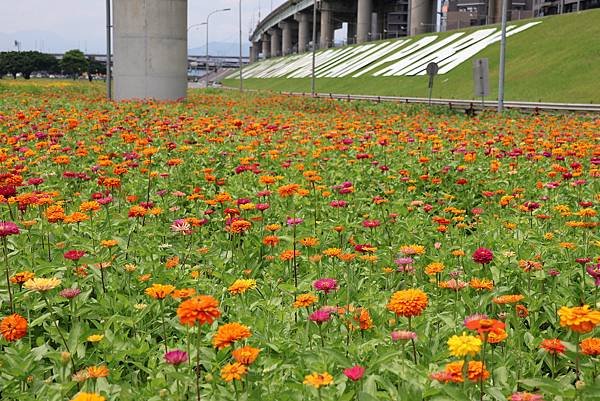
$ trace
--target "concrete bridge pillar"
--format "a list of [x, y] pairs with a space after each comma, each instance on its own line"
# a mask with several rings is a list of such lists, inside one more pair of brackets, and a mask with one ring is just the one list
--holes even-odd
[[281, 56], [281, 43], [282, 45], [281, 36], [281, 30], [278, 28], [271, 28], [269, 31], [271, 39], [271, 56], [273, 57], [277, 57]]
[[260, 42], [253, 42], [252, 46], [250, 48], [250, 62], [252, 63], [258, 61], [261, 47]]
[[262, 49], [263, 59], [267, 59], [271, 57], [271, 49], [270, 38], [269, 34], [264, 33], [261, 38], [262, 45]]
[[369, 34], [371, 31], [372, 4], [372, 0], [358, 0], [357, 7], [357, 22], [356, 27], [357, 43], [363, 43], [369, 40]]
[[416, 35], [433, 31], [433, 15], [432, 0], [410, 0], [410, 35]]
[[328, 48], [332, 46], [333, 42], [334, 31], [332, 22], [333, 12], [331, 3], [327, 1], [322, 1], [320, 13], [321, 17], [320, 22], [320, 41], [319, 39], [320, 48]]
[[352, 44], [356, 43], [356, 23], [354, 22], [348, 22], [347, 25], [347, 44]]
[[287, 55], [292, 53], [293, 47], [292, 37], [293, 27], [293, 23], [290, 21], [284, 21], [278, 24], [281, 29], [282, 33], [282, 55]]
[[300, 13], [294, 14], [294, 18], [298, 23], [298, 53], [302, 53], [308, 50], [308, 46], [311, 39], [311, 19], [308, 14]]
[[121, 0], [114, 2], [113, 18], [114, 26], [114, 96], [115, 100], [152, 98], [160, 100], [177, 100], [185, 97], [187, 89], [187, 0]]

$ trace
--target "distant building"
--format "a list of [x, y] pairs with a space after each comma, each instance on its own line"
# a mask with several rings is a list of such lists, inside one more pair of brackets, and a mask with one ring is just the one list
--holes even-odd
[[[448, 10], [446, 16], [446, 29], [449, 30], [459, 29], [472, 26], [476, 26], [500, 23], [501, 19], [502, 0], [490, 0], [486, 1], [478, 0], [450, 0], [448, 4]], [[541, 0], [508, 0], [508, 19], [513, 21], [528, 18], [534, 17], [534, 2]]]
[[[447, 5], [447, 11], [443, 19], [445, 23], [445, 30], [461, 29], [465, 27], [501, 23], [501, 16], [502, 0], [448, 0]], [[600, 7], [600, 0], [508, 0], [507, 4], [509, 12], [507, 17], [509, 21], [514, 21], [522, 19], [573, 12]]]

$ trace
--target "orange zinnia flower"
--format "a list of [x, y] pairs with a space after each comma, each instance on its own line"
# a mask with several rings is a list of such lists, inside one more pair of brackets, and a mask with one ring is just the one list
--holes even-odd
[[562, 354], [565, 352], [566, 348], [565, 344], [561, 341], [557, 339], [545, 339], [540, 343], [540, 348], [541, 348], [545, 349], [548, 353], [553, 354]]
[[0, 332], [5, 339], [10, 342], [15, 341], [25, 336], [27, 332], [27, 320], [21, 316], [17, 314], [13, 314], [4, 318], [0, 323]]
[[185, 301], [180, 304], [177, 310], [177, 314], [181, 323], [187, 325], [194, 326], [198, 321], [198, 324], [210, 324], [221, 315], [221, 314], [218, 308], [219, 305], [217, 300], [211, 296], [205, 295], [199, 295], [201, 296], [194, 297]]
[[165, 298], [175, 290], [175, 287], [171, 285], [154, 284], [145, 290], [146, 295], [150, 296], [151, 298], [161, 300]]
[[251, 332], [249, 328], [243, 324], [236, 322], [228, 323], [223, 325], [218, 328], [217, 332], [214, 336], [212, 342], [213, 346], [219, 349], [227, 347], [231, 345], [236, 341], [247, 338], [251, 336]]
[[296, 308], [308, 307], [317, 301], [318, 299], [316, 296], [310, 293], [304, 293], [306, 294], [301, 294], [297, 296], [295, 301], [292, 305]]
[[591, 356], [599, 356], [600, 354], [600, 338], [592, 337], [593, 338], [588, 338], [581, 341], [580, 346], [581, 352], [586, 355]]
[[171, 297], [175, 299], [185, 299], [195, 295], [196, 291], [195, 289], [191, 288], [185, 288], [183, 289], [175, 290], [171, 293]]
[[495, 303], [500, 305], [505, 304], [515, 303], [520, 302], [523, 298], [524, 300], [524, 296], [519, 294], [515, 294], [513, 295], [505, 295], [497, 297], [492, 300]]
[[255, 361], [257, 357], [260, 352], [260, 349], [249, 346], [245, 346], [240, 348], [233, 350], [232, 353], [232, 357], [238, 362], [242, 364], [247, 366], [251, 364]]
[[239, 362], [234, 363], [225, 365], [221, 370], [221, 376], [226, 382], [230, 382], [234, 380], [241, 380], [242, 376], [247, 373], [247, 367]]
[[477, 330], [480, 335], [483, 335], [483, 333], [489, 333], [493, 331], [504, 330], [505, 326], [503, 322], [493, 319], [477, 319], [468, 321], [465, 325], [468, 329], [473, 330]]
[[333, 383], [333, 378], [328, 372], [318, 373], [316, 372], [306, 376], [303, 384], [309, 385], [318, 389], [322, 386], [325, 386]]
[[573, 307], [571, 308], [564, 306], [559, 309], [558, 314], [560, 318], [560, 325], [564, 327], [568, 327], [572, 330], [579, 333], [587, 333], [593, 330], [600, 322], [600, 311], [590, 310], [588, 305], [584, 305], [580, 307]]
[[91, 366], [87, 368], [87, 373], [89, 378], [96, 378], [107, 377], [109, 374], [109, 369], [104, 365], [101, 365], [97, 366]]
[[387, 309], [395, 313], [399, 316], [410, 317], [419, 316], [428, 305], [428, 297], [421, 289], [409, 289], [395, 292], [387, 305]]

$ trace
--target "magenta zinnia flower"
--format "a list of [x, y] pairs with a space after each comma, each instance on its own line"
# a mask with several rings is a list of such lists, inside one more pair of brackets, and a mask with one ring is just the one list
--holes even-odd
[[6, 236], [12, 235], [19, 234], [20, 231], [18, 226], [13, 222], [7, 221], [0, 221], [0, 237], [8, 237]]
[[167, 363], [172, 365], [177, 366], [187, 361], [188, 360], [188, 356], [187, 352], [177, 349], [165, 353], [164, 358]]
[[63, 254], [64, 258], [71, 260], [76, 261], [83, 257], [85, 254], [85, 252], [80, 250], [71, 250], [67, 251]]
[[492, 251], [486, 248], [480, 247], [473, 253], [472, 258], [474, 262], [479, 263], [484, 265], [489, 263], [493, 260], [493, 256], [494, 256]]
[[357, 381], [361, 379], [362, 378], [364, 374], [366, 369], [363, 367], [359, 365], [354, 365], [353, 367], [345, 369], [343, 372], [349, 379], [353, 381]]
[[337, 282], [335, 279], [329, 278], [322, 278], [317, 280], [313, 283], [313, 287], [318, 291], [322, 291], [326, 294], [330, 293], [329, 292], [337, 290]]
[[59, 293], [59, 295], [69, 300], [74, 298], [81, 293], [81, 290], [77, 288], [66, 288]]
[[318, 324], [321, 324], [327, 321], [331, 318], [331, 311], [324, 308], [317, 310], [310, 315], [309, 316], [309, 320], [310, 320]]
[[596, 287], [600, 287], [600, 263], [599, 263], [595, 265], [592, 264], [587, 266], [586, 269], [587, 273], [595, 280], [595, 285]]

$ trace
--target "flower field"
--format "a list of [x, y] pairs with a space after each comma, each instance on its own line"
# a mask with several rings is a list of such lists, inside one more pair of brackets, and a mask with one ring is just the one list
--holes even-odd
[[597, 211], [600, 198], [600, 119], [587, 116], [480, 115], [472, 118], [443, 110], [224, 92], [193, 92], [185, 103], [108, 103], [99, 88], [73, 83], [8, 84], [0, 94], [0, 238], [2, 242], [0, 293], [0, 400], [363, 400], [600, 400], [600, 242]]

